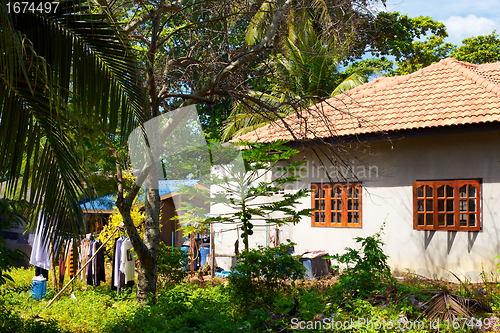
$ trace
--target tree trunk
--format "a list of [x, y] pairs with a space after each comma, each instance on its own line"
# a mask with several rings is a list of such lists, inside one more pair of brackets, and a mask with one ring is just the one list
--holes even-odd
[[49, 237], [49, 253], [51, 265], [50, 271], [51, 273], [51, 280], [52, 288], [56, 291], [60, 289], [57, 278], [58, 274], [57, 275], [56, 264], [57, 264], [55, 255], [55, 251], [53, 242]]
[[152, 303], [156, 294], [157, 276], [157, 259], [160, 237], [159, 222], [160, 202], [158, 189], [153, 189], [149, 180], [146, 180], [146, 187], [145, 213], [144, 236], [144, 244], [150, 252], [146, 255], [147, 259], [139, 261], [138, 276], [138, 283], [137, 287], [136, 300], [141, 303]]

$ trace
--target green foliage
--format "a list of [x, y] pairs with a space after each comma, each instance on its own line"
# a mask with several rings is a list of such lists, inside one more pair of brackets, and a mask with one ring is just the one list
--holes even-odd
[[381, 76], [386, 73], [392, 73], [393, 62], [383, 57], [381, 58], [374, 58], [363, 60], [350, 64], [349, 67], [339, 74], [339, 78], [342, 80], [346, 80], [352, 75], [356, 73], [365, 73], [369, 76], [377, 74]]
[[231, 113], [224, 124], [223, 140], [235, 138], [270, 123], [295, 113], [299, 109], [313, 105], [328, 97], [349, 90], [366, 82], [373, 69], [360, 70], [352, 68], [349, 75], [339, 74], [339, 65], [342, 59], [342, 51], [335, 39], [325, 39], [318, 30], [318, 26], [310, 19], [306, 19], [290, 26], [288, 37], [284, 40], [281, 52], [270, 57], [265, 63], [260, 65], [257, 70], [263, 72], [264, 76], [268, 77], [267, 82], [259, 82], [264, 90], [259, 91], [253, 90], [248, 93], [248, 97], [243, 97], [234, 103]]
[[[61, 1], [49, 11], [37, 12], [26, 10], [16, 14], [8, 9], [7, 5], [13, 5], [14, 1], [0, 1], [0, 29], [3, 35], [0, 44], [1, 79], [0, 118], [0, 156], [0, 178], [9, 182], [8, 187], [18, 183], [22, 185], [18, 197], [30, 198], [33, 212], [30, 217], [33, 222], [38, 219], [38, 210], [43, 208], [48, 229], [59, 234], [70, 232], [77, 234], [83, 223], [83, 215], [79, 203], [82, 193], [86, 192], [82, 157], [74, 139], [78, 136], [82, 122], [90, 126], [101, 124], [104, 131], [114, 133], [119, 128], [125, 132], [133, 126], [144, 101], [142, 88], [136, 84], [137, 68], [127, 37], [115, 26], [106, 14], [97, 14], [98, 5], [84, 1]], [[31, 195], [27, 195], [29, 186]]]
[[[30, 321], [29, 325], [34, 325], [39, 321], [49, 323], [51, 328], [59, 327], [59, 330], [44, 330], [40, 332], [51, 332], [68, 331], [74, 333], [93, 332], [97, 333], [108, 332], [125, 317], [133, 313], [138, 306], [133, 299], [133, 293], [127, 293], [117, 296], [116, 292], [109, 290], [109, 286], [93, 287], [84, 286], [85, 290], [76, 284], [75, 288], [66, 290], [48, 309], [46, 306], [50, 299], [56, 295], [56, 291], [48, 286], [46, 297], [40, 301], [30, 298], [30, 283], [33, 276], [33, 270], [13, 269], [14, 286], [11, 281], [1, 289], [0, 302], [0, 309], [5, 309], [12, 312], [22, 314], [23, 321]], [[17, 332], [15, 331], [6, 331], [0, 329], [1, 332]]]
[[[7, 247], [7, 244], [0, 233], [0, 286], [4, 284], [8, 281], [13, 281], [12, 277], [8, 274], [12, 268], [17, 266], [16, 258], [25, 258], [27, 257], [25, 253], [18, 249], [13, 250]], [[25, 207], [24, 204], [3, 198], [5, 199], [0, 199], [0, 229], [10, 229], [11, 223], [20, 224], [24, 219], [22, 213]]]
[[292, 280], [291, 285], [294, 285], [294, 280], [303, 278], [305, 270], [304, 266], [294, 257], [291, 255], [290, 250], [293, 249], [294, 243], [287, 242], [276, 247], [261, 247], [242, 252], [238, 257], [239, 261], [233, 269], [233, 273], [229, 275], [230, 289], [234, 300], [238, 302], [244, 307], [251, 303], [262, 302], [268, 305], [272, 303], [280, 290], [286, 290], [289, 286], [286, 281]]
[[180, 284], [168, 290], [158, 298], [157, 304], [150, 306], [146, 306], [139, 308], [129, 316], [123, 318], [122, 322], [114, 327], [112, 331], [117, 333], [122, 332], [135, 332], [139, 333], [162, 332], [233, 332], [237, 331], [241, 324], [235, 323], [231, 315], [232, 307], [226, 294], [223, 287], [219, 286], [211, 288], [202, 288], [184, 284]]
[[17, 313], [11, 310], [4, 309], [0, 309], [0, 332], [31, 333], [50, 333], [69, 332], [58, 327], [57, 322], [53, 319], [44, 319], [36, 315], [32, 317], [26, 318], [22, 317]]
[[[295, 206], [299, 203], [299, 199], [307, 196], [310, 190], [306, 189], [301, 189], [292, 193], [286, 193], [281, 196], [275, 196], [287, 184], [292, 184], [299, 180], [303, 171], [303, 161], [297, 161], [281, 163], [291, 158], [300, 151], [286, 146], [286, 141], [277, 141], [268, 144], [241, 142], [237, 145], [248, 147], [242, 152], [243, 158], [243, 165], [228, 166], [220, 165], [226, 175], [210, 174], [211, 178], [202, 180], [206, 186], [215, 185], [222, 191], [215, 192], [210, 195], [208, 188], [184, 187], [182, 192], [192, 199], [197, 195], [207, 198], [206, 204], [219, 204], [231, 208], [230, 213], [224, 213], [211, 218], [204, 217], [204, 209], [189, 202], [184, 203], [178, 211], [183, 212], [183, 228], [185, 235], [198, 231], [203, 232], [209, 227], [209, 223], [217, 222], [241, 224], [241, 236], [246, 249], [248, 249], [248, 237], [253, 234], [253, 225], [255, 221], [259, 221], [279, 225], [290, 223], [298, 223], [303, 216], [309, 216], [311, 209], [296, 210]], [[235, 156], [226, 156], [223, 146], [219, 152], [220, 144], [212, 142], [210, 148], [213, 156], [218, 156], [220, 152], [229, 162], [233, 160]], [[258, 200], [264, 197], [271, 198], [267, 204], [260, 203]], [[272, 173], [272, 182], [266, 178]], [[238, 150], [229, 149], [230, 153]]]
[[[102, 333], [135, 332], [139, 333], [162, 332], [166, 333], [177, 332], [284, 332], [289, 331], [292, 317], [302, 321], [326, 320], [338, 322], [357, 323], [360, 319], [366, 321], [351, 331], [362, 332], [393, 332], [400, 331], [399, 326], [406, 332], [423, 332], [421, 328], [409, 325], [422, 322], [426, 330], [432, 322], [423, 318], [417, 319], [421, 312], [407, 299], [411, 295], [416, 295], [429, 289], [428, 280], [410, 280], [406, 283], [397, 285], [397, 297], [389, 302], [374, 302], [373, 294], [369, 299], [351, 297], [349, 305], [333, 288], [320, 288], [321, 284], [298, 284], [292, 287], [285, 282], [284, 288], [279, 288], [273, 301], [265, 304], [262, 298], [254, 297], [245, 309], [242, 305], [240, 299], [235, 300], [231, 281], [220, 284], [207, 282], [202, 286], [181, 283], [166, 290], [158, 298], [154, 305], [141, 306], [133, 301], [133, 292], [118, 296], [106, 286], [82, 288], [78, 283], [73, 290], [65, 292], [49, 309], [45, 309], [48, 299], [37, 301], [30, 297], [29, 285], [34, 270], [12, 269], [13, 281], [0, 287], [0, 332], [43, 332]], [[490, 305], [497, 311], [500, 307], [499, 288], [492, 286], [493, 301]], [[441, 332], [457, 332], [450, 321], [450, 326], [443, 325]], [[55, 295], [55, 291], [49, 288], [48, 293], [49, 297]], [[377, 328], [376, 324], [385, 322], [386, 326]], [[341, 331], [332, 329], [325, 329], [321, 332]], [[419, 301], [425, 301], [423, 293]], [[319, 330], [303, 330], [315, 333]], [[265, 270], [255, 274], [266, 274]], [[394, 324], [392, 330], [389, 323]]]
[[[289, 223], [297, 224], [303, 216], [309, 216], [311, 209], [295, 210], [298, 200], [308, 195], [309, 190], [301, 189], [295, 192], [283, 194], [281, 200], [274, 197], [268, 204], [253, 204], [254, 200], [264, 197], [272, 197], [286, 184], [292, 184], [300, 179], [304, 161], [296, 161], [281, 165], [277, 165], [281, 161], [288, 160], [300, 151], [285, 146], [286, 141], [277, 141], [268, 144], [252, 143], [238, 143], [251, 148], [243, 151], [243, 157], [245, 165], [245, 171], [231, 170], [230, 175], [222, 186], [227, 194], [231, 195], [230, 206], [236, 211], [228, 215], [215, 217], [211, 221], [242, 223], [241, 230], [241, 236], [245, 245], [245, 249], [248, 249], [248, 237], [253, 234], [253, 224], [255, 220], [264, 220], [268, 223], [274, 223], [278, 225], [283, 225]], [[273, 172], [273, 179], [271, 183], [263, 180], [269, 172]], [[274, 213], [283, 213], [280, 217], [272, 217]], [[226, 197], [216, 197], [216, 199], [226, 201]]]
[[378, 56], [383, 55], [391, 55], [395, 57], [397, 62], [410, 57], [414, 52], [414, 41], [429, 34], [444, 38], [448, 35], [444, 24], [436, 21], [429, 17], [421, 17], [411, 18], [406, 15], [402, 15], [398, 12], [380, 12], [375, 23], [375, 30], [374, 34], [380, 38], [373, 38], [374, 55]]
[[[381, 230], [373, 236], [369, 236], [365, 238], [359, 237], [355, 238], [357, 243], [361, 243], [361, 249], [357, 250], [350, 248], [346, 248], [346, 254], [334, 254], [331, 258], [346, 266], [339, 277], [339, 283], [337, 287], [343, 290], [344, 294], [349, 298], [358, 297], [364, 298], [377, 290], [385, 288], [389, 285], [395, 284], [395, 280], [392, 276], [390, 268], [387, 263], [388, 256], [382, 251], [383, 242], [379, 239], [383, 229], [383, 225]], [[335, 268], [339, 269], [338, 264]]]
[[500, 38], [495, 29], [490, 35], [473, 37], [467, 38], [462, 41], [463, 45], [457, 48], [451, 53], [451, 57], [463, 61], [476, 64], [482, 64], [500, 61]]
[[397, 67], [393, 74], [399, 75], [408, 74], [428, 66], [450, 56], [450, 52], [454, 51], [455, 46], [449, 43], [444, 43], [444, 37], [439, 37], [434, 35], [429, 37], [424, 41], [413, 42], [411, 46], [411, 52], [408, 53], [404, 61], [397, 62]]
[[426, 40], [413, 42], [407, 46], [408, 50], [405, 55], [396, 62], [397, 66], [393, 74], [401, 75], [411, 73], [448, 57], [454, 58], [458, 60], [476, 64], [481, 64], [495, 62], [500, 60], [500, 39], [494, 30], [490, 35], [473, 37], [467, 38], [462, 41], [463, 45], [459, 46], [444, 42], [444, 36], [433, 35], [426, 38]]
[[187, 252], [175, 247], [167, 246], [161, 241], [158, 253], [158, 263], [157, 272], [159, 276], [160, 281], [169, 284], [179, 284], [189, 273], [185, 270], [182, 269], [187, 266], [189, 261], [189, 256]]

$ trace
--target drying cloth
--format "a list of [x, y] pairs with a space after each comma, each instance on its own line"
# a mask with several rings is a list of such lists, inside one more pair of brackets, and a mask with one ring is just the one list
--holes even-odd
[[30, 264], [44, 269], [49, 270], [51, 266], [49, 251], [49, 244], [48, 240], [43, 241], [42, 236], [44, 228], [44, 222], [43, 218], [40, 214], [33, 242], [32, 252], [30, 258]]
[[135, 261], [132, 249], [133, 247], [131, 242], [128, 238], [123, 241], [122, 245], [121, 254], [121, 258], [120, 271], [125, 274], [125, 283], [129, 282], [134, 280], [135, 266]]

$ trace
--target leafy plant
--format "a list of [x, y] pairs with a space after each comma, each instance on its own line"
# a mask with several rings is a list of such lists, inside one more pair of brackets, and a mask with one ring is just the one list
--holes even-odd
[[[304, 161], [297, 161], [287, 162], [300, 151], [286, 146], [286, 141], [282, 140], [266, 144], [242, 142], [238, 143], [236, 149], [229, 149], [220, 145], [220, 143], [212, 142], [210, 146], [212, 157], [218, 164], [213, 166], [217, 171], [212, 173], [209, 179], [203, 180], [204, 185], [212, 185], [212, 192], [207, 194], [209, 190], [194, 187], [185, 187], [182, 192], [192, 198], [196, 195], [207, 198], [206, 204], [216, 205], [221, 208], [228, 208], [226, 213], [219, 213], [215, 217], [207, 218], [188, 202], [183, 204], [179, 211], [183, 212], [182, 228], [186, 236], [192, 232], [206, 230], [209, 223], [230, 223], [239, 225], [241, 230], [241, 237], [245, 246], [248, 251], [248, 239], [253, 233], [253, 227], [255, 222], [263, 222], [280, 226], [289, 223], [298, 223], [302, 217], [310, 215], [311, 209], [296, 210], [295, 206], [299, 203], [299, 199], [307, 196], [310, 190], [303, 189], [278, 196], [278, 192], [283, 191], [286, 185], [295, 183], [302, 175]], [[242, 162], [234, 162], [238, 157], [235, 153], [239, 153], [243, 147]], [[265, 197], [266, 204], [261, 203]], [[271, 174], [272, 180], [267, 179]]]
[[178, 248], [168, 246], [161, 242], [158, 253], [158, 267], [157, 271], [161, 281], [162, 279], [165, 283], [174, 284], [179, 284], [187, 276], [188, 272], [182, 268], [187, 267], [189, 260], [189, 256], [187, 252]]
[[[17, 266], [16, 258], [23, 258], [27, 257], [25, 253], [18, 249], [10, 249], [0, 233], [0, 285], [4, 284], [8, 281], [13, 281], [12, 277], [8, 273], [12, 268]], [[0, 229], [10, 229], [11, 223], [20, 224], [24, 219], [21, 212], [24, 210], [25, 206], [22, 202], [20, 204], [19, 202], [3, 198], [4, 199], [0, 199]]]
[[251, 302], [263, 302], [271, 305], [279, 291], [286, 290], [290, 285], [286, 282], [291, 280], [290, 286], [294, 286], [294, 280], [303, 278], [305, 270], [305, 268], [296, 258], [291, 255], [290, 250], [296, 244], [289, 242], [275, 247], [265, 247], [261, 246], [257, 249], [252, 249], [242, 252], [238, 257], [239, 261], [233, 269], [233, 273], [229, 276], [230, 290], [235, 299], [244, 306]]
[[[104, 226], [98, 238], [101, 242], [105, 242], [112, 234], [119, 225], [123, 225], [123, 218], [117, 207], [113, 207], [113, 212], [108, 219], [108, 223]], [[137, 198], [135, 198], [133, 202], [132, 206], [130, 210], [130, 214], [134, 224], [139, 234], [142, 239], [144, 232], [144, 226], [145, 214], [141, 209]], [[126, 183], [133, 183], [134, 179], [131, 171], [128, 173], [124, 173], [123, 178]], [[106, 246], [106, 253], [113, 253], [114, 241], [108, 241], [105, 246]], [[121, 235], [118, 233], [116, 233], [113, 240], [117, 239]], [[143, 190], [141, 189], [139, 194], [143, 194]]]
[[[357, 250], [350, 248], [346, 248], [347, 253], [341, 255], [335, 253], [331, 258], [346, 266], [339, 277], [339, 288], [344, 288], [346, 296], [353, 297], [365, 297], [383, 286], [395, 284], [395, 280], [392, 276], [390, 268], [387, 262], [388, 256], [383, 252], [382, 247], [384, 243], [380, 240], [380, 236], [383, 230], [383, 224], [380, 231], [374, 235], [365, 238], [359, 237], [355, 238], [357, 243], [361, 243], [361, 249]], [[334, 268], [339, 269], [339, 264]]]
[[30, 318], [23, 318], [13, 311], [5, 309], [0, 309], [0, 331], [3, 332], [30, 333], [56, 333], [69, 332], [59, 328], [56, 321], [53, 319], [44, 319], [37, 316]]

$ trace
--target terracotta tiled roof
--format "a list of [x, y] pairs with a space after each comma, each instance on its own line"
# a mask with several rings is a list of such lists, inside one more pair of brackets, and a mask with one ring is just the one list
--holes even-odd
[[[480, 65], [471, 64], [448, 58], [408, 75], [392, 77], [382, 77], [284, 119], [293, 131], [297, 140], [308, 139], [349, 136], [372, 133], [384, 133], [400, 130], [428, 128], [494, 122], [500, 121], [500, 62]], [[282, 122], [278, 121], [239, 137], [234, 141], [268, 142], [280, 139], [295, 140]]]

